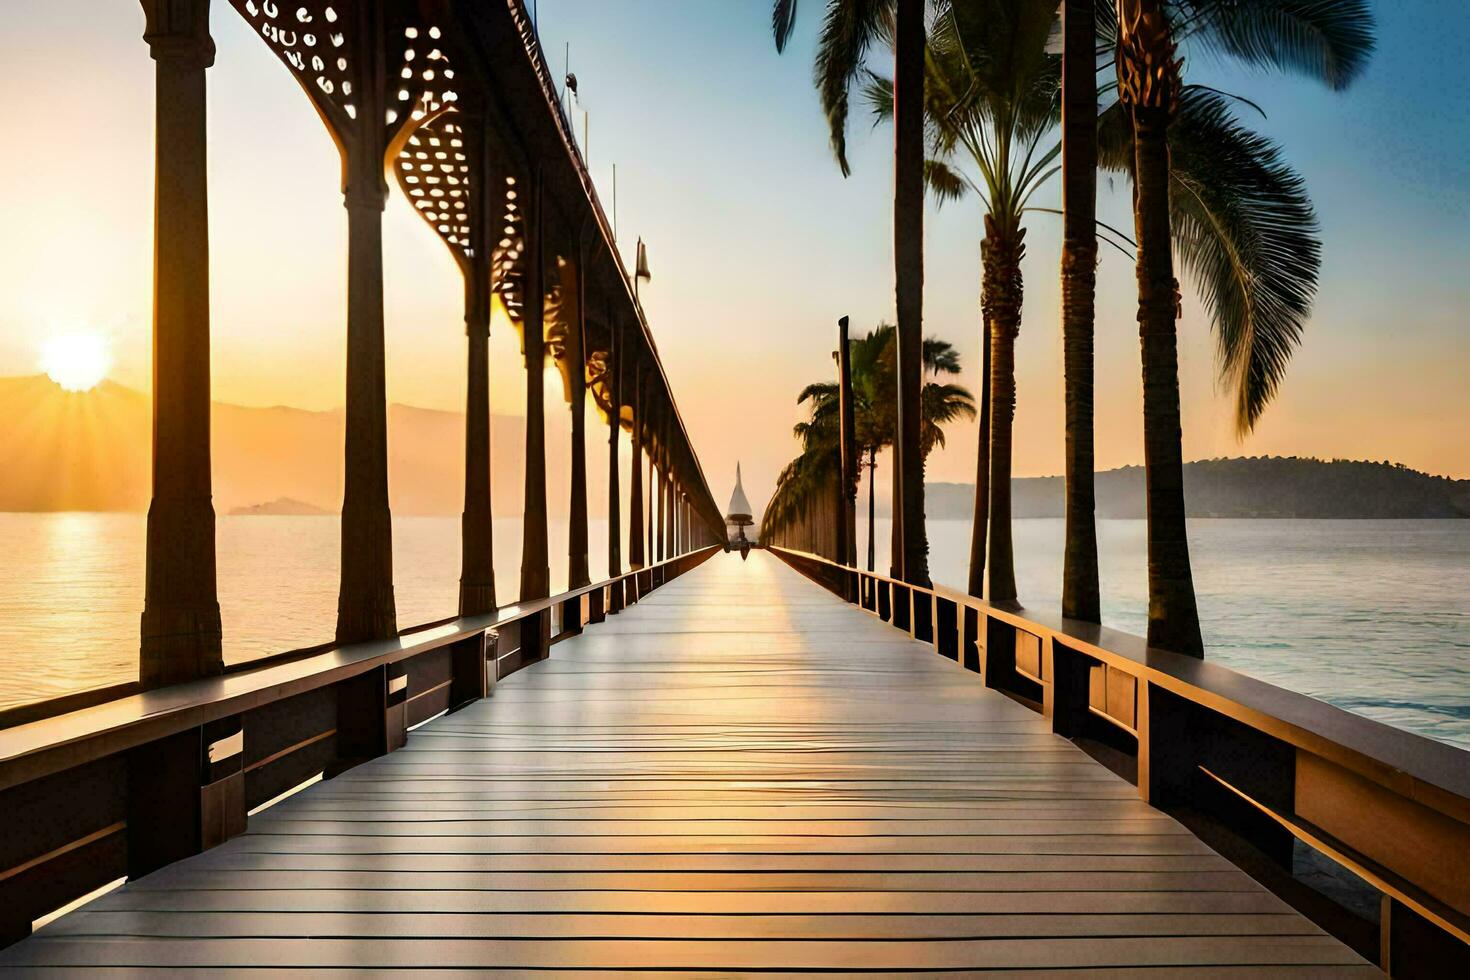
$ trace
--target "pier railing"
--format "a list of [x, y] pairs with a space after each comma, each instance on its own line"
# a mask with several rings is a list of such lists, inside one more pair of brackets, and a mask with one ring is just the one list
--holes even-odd
[[[811, 579], [982, 677], [984, 683], [1051, 719], [1052, 728], [1137, 785], [1141, 797], [1165, 810], [1321, 925], [1395, 976], [1446, 976], [1470, 968], [1470, 753], [1369, 719], [1205, 661], [1149, 647], [1137, 636], [1039, 611], [998, 605], [943, 587], [923, 588], [798, 551], [772, 546], [769, 551]], [[1350, 871], [1377, 902], [1377, 922], [1328, 898], [1291, 874], [1303, 848]]]
[[706, 547], [545, 599], [505, 607], [490, 615], [452, 619], [406, 631], [396, 638], [285, 654], [218, 676], [139, 693], [0, 731], [0, 810], [7, 822], [0, 836], [0, 947], [28, 935], [34, 921], [121, 878], [135, 878], [244, 832], [248, 816], [301, 786], [403, 746], [412, 727], [490, 695], [497, 680], [546, 657], [551, 645], [596, 624], [706, 560], [720, 548]]

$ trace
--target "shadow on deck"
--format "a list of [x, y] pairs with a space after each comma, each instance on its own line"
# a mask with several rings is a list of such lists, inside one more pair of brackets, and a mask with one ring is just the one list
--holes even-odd
[[0, 953], [0, 966], [218, 970], [470, 968], [708, 972], [1062, 970], [1231, 968], [1278, 976], [1378, 974], [1377, 970], [1276, 898], [1023, 707], [919, 643], [842, 602], [768, 554], [718, 556], [597, 629], [556, 645], [551, 658], [505, 679], [490, 697], [412, 731], [405, 748], [352, 769], [252, 817], [247, 834], [123, 886]]

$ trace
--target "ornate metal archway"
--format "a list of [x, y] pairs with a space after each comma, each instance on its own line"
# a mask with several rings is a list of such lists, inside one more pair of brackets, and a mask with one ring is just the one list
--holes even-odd
[[[628, 428], [634, 439], [633, 492], [640, 493], [639, 462], [644, 445], [659, 465], [660, 550], [691, 546], [676, 502], [689, 498], [711, 542], [720, 524], [642, 314], [520, 0], [228, 0], [298, 82], [339, 151], [348, 227], [346, 441], [337, 640], [343, 644], [397, 634], [387, 470], [382, 225], [390, 169], [404, 195], [449, 248], [464, 277], [467, 342], [466, 468], [460, 609], [465, 616], [490, 612], [497, 605], [491, 551], [488, 337], [491, 305], [498, 300], [522, 336], [527, 375], [526, 502], [520, 596], [547, 595], [545, 443], [541, 367], [548, 350], [562, 367], [574, 415], [571, 568], [574, 583], [587, 581], [586, 496], [582, 406], [588, 384], [610, 424], [610, 503], [617, 502], [617, 429]], [[140, 671], [146, 685], [164, 684], [221, 671], [209, 466], [209, 352], [205, 75], [213, 60], [208, 0], [142, 0], [158, 82], [157, 242], [155, 272], [155, 470]], [[630, 528], [630, 558], [642, 564], [640, 507]], [[610, 570], [621, 571], [621, 546], [609, 546]], [[589, 307], [607, 311], [596, 323], [588, 320]]]

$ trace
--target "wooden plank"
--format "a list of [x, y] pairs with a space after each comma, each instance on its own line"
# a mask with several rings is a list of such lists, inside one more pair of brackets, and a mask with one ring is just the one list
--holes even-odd
[[820, 590], [768, 556], [710, 561], [508, 679], [489, 697], [410, 734], [407, 747], [330, 779], [252, 818], [247, 835], [123, 887], [0, 954], [1, 966], [390, 971], [478, 969], [621, 972], [945, 971], [1168, 970], [1207, 977], [1222, 969], [1274, 976], [1371, 974], [1367, 964], [1268, 893], [1021, 706], [984, 687], [977, 675]]
[[38, 937], [12, 948], [6, 965], [84, 968], [112, 965], [213, 969], [245, 968], [286, 970], [340, 967], [391, 969], [425, 967], [469, 969], [488, 964], [511, 969], [627, 969], [760, 971], [777, 970], [956, 970], [1049, 968], [1331, 965], [1366, 976], [1382, 976], [1336, 940], [1313, 936], [1142, 937], [957, 940], [786, 941], [596, 940], [366, 939], [309, 938], [153, 939], [52, 939]]
[[354, 912], [192, 912], [182, 915], [152, 911], [79, 912], [54, 931], [56, 935], [99, 937], [103, 936], [228, 938], [316, 936], [361, 939], [514, 939], [535, 938], [795, 940], [956, 939], [973, 938], [1087, 936], [1321, 936], [1319, 929], [1291, 914], [1200, 915], [1190, 914], [932, 914], [915, 924], [903, 916], [767, 914], [746, 915], [692, 914], [444, 913], [396, 913], [373, 917]]
[[172, 889], [152, 891], [121, 889], [87, 907], [98, 911], [243, 912], [296, 912], [597, 913], [622, 915], [638, 913], [735, 914], [855, 914], [909, 916], [948, 914], [1189, 914], [1210, 915], [1291, 914], [1290, 908], [1268, 892], [1051, 892], [1047, 893], [985, 892], [684, 892], [541, 891], [537, 892], [404, 890], [261, 890], [241, 891]]

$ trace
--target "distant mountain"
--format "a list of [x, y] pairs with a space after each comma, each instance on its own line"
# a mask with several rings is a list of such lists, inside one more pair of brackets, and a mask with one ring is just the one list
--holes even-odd
[[[1430, 475], [1393, 463], [1287, 457], [1251, 457], [1190, 462], [1184, 468], [1186, 504], [1191, 517], [1240, 518], [1470, 518], [1470, 481]], [[1106, 518], [1141, 519], [1145, 516], [1144, 470], [1136, 465], [1096, 474], [1097, 515]], [[1063, 477], [1021, 478], [1013, 481], [1013, 517], [1064, 517]], [[926, 513], [934, 519], [969, 519], [972, 513], [974, 488], [971, 484], [933, 483], [926, 485]]]
[[[151, 400], [146, 394], [108, 381], [85, 393], [68, 393], [44, 376], [0, 378], [0, 511], [146, 511], [151, 493]], [[343, 410], [309, 411], [284, 407], [256, 408], [214, 402], [212, 409], [212, 453], [215, 508], [219, 515], [285, 498], [335, 514], [341, 508], [345, 425]], [[397, 514], [459, 514], [463, 500], [464, 419], [462, 414], [393, 404], [387, 409], [391, 506]], [[519, 460], [526, 435], [522, 416], [492, 416], [492, 446], [516, 448], [516, 463], [494, 469], [492, 494], [497, 514], [519, 514], [523, 495], [523, 473]], [[566, 453], [547, 451], [548, 477], [554, 487], [565, 483]], [[547, 445], [554, 448], [561, 438], [549, 413]]]
[[228, 513], [232, 516], [328, 516], [336, 513], [292, 498], [279, 498], [273, 501], [249, 506], [232, 508]]

